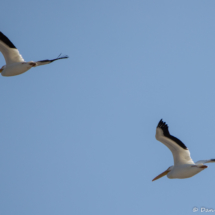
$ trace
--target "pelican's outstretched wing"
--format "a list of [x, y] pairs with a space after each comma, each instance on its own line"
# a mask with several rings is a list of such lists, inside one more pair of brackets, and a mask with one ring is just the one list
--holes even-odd
[[215, 159], [210, 159], [208, 160], [201, 160], [196, 162], [195, 164], [202, 164], [207, 163], [211, 163], [215, 162]]
[[35, 62], [37, 65], [38, 66], [48, 64], [60, 59], [65, 59], [69, 57], [67, 56], [61, 56], [63, 57], [58, 56], [57, 58], [50, 60], [43, 60]]
[[2, 53], [5, 59], [6, 63], [7, 64], [11, 64], [17, 62], [24, 62], [24, 60], [20, 54], [18, 50], [10, 40], [1, 32], [0, 33], [0, 50]]
[[189, 150], [188, 149], [184, 144], [183, 142], [182, 142], [177, 138], [171, 135], [170, 134], [168, 130], [168, 125], [164, 122], [161, 119], [158, 124], [156, 130], [156, 139], [161, 142], [168, 147], [171, 151], [173, 155], [174, 160], [174, 164], [175, 166], [183, 164], [194, 164], [193, 160], [191, 159]]

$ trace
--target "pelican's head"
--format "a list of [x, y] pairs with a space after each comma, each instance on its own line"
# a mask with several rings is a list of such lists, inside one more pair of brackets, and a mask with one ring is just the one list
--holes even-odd
[[168, 174], [173, 168], [173, 166], [170, 166], [167, 170], [163, 172], [153, 179], [152, 181], [154, 181]]

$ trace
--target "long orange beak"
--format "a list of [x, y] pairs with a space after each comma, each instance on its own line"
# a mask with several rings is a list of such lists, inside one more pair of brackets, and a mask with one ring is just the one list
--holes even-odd
[[151, 181], [154, 181], [166, 175], [171, 171], [169, 170], [168, 170], [164, 171], [164, 172], [160, 174]]

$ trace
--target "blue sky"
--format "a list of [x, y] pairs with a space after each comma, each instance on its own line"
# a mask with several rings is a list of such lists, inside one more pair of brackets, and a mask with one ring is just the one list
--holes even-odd
[[[209, 164], [209, 168], [192, 178], [171, 180], [165, 177], [155, 182], [151, 180], [174, 163], [172, 155], [166, 147], [155, 139], [155, 130], [158, 122], [161, 118], [168, 123], [171, 134], [182, 140], [191, 152], [191, 156], [194, 161], [215, 158], [214, 124], [215, 116], [214, 84], [215, 76], [215, 2], [211, 0], [173, 1], [119, 1], [65, 1], [38, 0], [37, 2], [7, 0], [1, 3], [1, 31], [11, 39], [26, 61], [56, 58], [60, 53], [69, 55], [70, 59], [58, 61], [48, 65], [34, 68], [21, 75], [7, 78], [0, 76], [1, 106], [0, 122], [1, 138], [0, 163], [1, 177], [0, 182], [0, 213], [10, 215], [60, 215], [102, 215], [183, 214], [193, 214], [192, 207], [215, 208], [214, 191], [215, 164]], [[5, 65], [4, 57], [0, 55], [0, 64]]]

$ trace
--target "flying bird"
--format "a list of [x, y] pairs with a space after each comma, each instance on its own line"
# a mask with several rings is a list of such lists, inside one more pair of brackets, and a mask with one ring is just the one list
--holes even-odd
[[206, 163], [210, 163], [215, 162], [215, 159], [203, 160], [197, 161], [199, 162], [194, 163], [190, 156], [190, 153], [188, 149], [184, 144], [184, 143], [177, 138], [169, 134], [168, 125], [164, 122], [161, 119], [158, 124], [156, 130], [156, 139], [161, 142], [169, 148], [173, 155], [174, 161], [174, 166], [171, 166], [165, 171], [153, 179], [152, 181], [154, 181], [166, 175], [167, 175], [168, 178], [173, 179], [177, 178], [180, 179], [188, 178], [193, 176], [200, 172], [208, 167], [209, 166], [203, 165]]
[[1, 32], [0, 33], [0, 53], [1, 51], [5, 59], [6, 63], [0, 70], [0, 72], [2, 75], [3, 76], [13, 76], [21, 74], [27, 71], [33, 67], [39, 66], [51, 63], [57, 60], [64, 59], [68, 58], [68, 56], [58, 56], [57, 58], [50, 60], [43, 60], [34, 62], [34, 61], [25, 62], [18, 50], [10, 40]]

